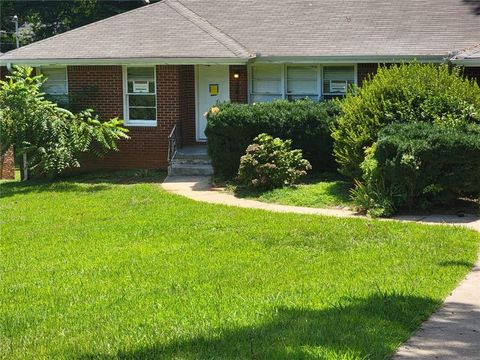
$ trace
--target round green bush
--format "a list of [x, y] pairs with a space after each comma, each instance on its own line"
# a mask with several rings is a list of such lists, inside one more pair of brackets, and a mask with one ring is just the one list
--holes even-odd
[[348, 94], [340, 106], [341, 114], [332, 127], [332, 136], [334, 140], [334, 155], [341, 173], [356, 179], [361, 175], [360, 165], [363, 161], [365, 156], [364, 151], [376, 141], [378, 132], [389, 123], [427, 122], [431, 123], [464, 122], [471, 123], [480, 122], [480, 89], [477, 83], [462, 77], [460, 68], [451, 68], [447, 65], [421, 64], [414, 63], [381, 67], [376, 75], [366, 80], [362, 88], [357, 89], [356, 93]]
[[248, 146], [245, 155], [241, 157], [238, 175], [238, 180], [245, 185], [253, 189], [262, 190], [267, 190], [275, 188], [280, 188], [287, 185], [292, 185], [302, 176], [306, 175], [307, 171], [311, 169], [310, 163], [303, 158], [301, 150], [291, 148], [292, 143], [291, 140], [282, 140], [278, 138], [274, 138], [267, 134], [260, 134], [254, 139], [254, 143]]
[[374, 214], [387, 216], [398, 210], [426, 209], [439, 204], [447, 204], [460, 197], [477, 199], [480, 195], [480, 124], [470, 124], [444, 125], [421, 122], [414, 123], [392, 123], [379, 132], [378, 141], [367, 151], [367, 155], [361, 166], [363, 172], [362, 182], [358, 182], [353, 194], [356, 204], [362, 209]]

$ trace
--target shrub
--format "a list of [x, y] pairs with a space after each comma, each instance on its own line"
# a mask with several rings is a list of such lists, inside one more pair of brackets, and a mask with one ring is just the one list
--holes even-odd
[[254, 189], [265, 190], [282, 187], [286, 185], [292, 185], [311, 168], [310, 163], [302, 157], [302, 150], [291, 150], [292, 141], [288, 140], [283, 141], [266, 134], [260, 134], [254, 139], [254, 143], [248, 146], [246, 150], [246, 155], [241, 157], [238, 175], [238, 180], [242, 183]]
[[301, 149], [305, 158], [309, 160], [313, 167], [313, 171], [324, 171], [336, 169], [332, 153], [333, 149], [333, 141], [331, 137], [329, 127], [334, 114], [337, 110], [335, 104], [331, 102], [319, 103], [309, 100], [301, 100], [293, 102], [279, 100], [269, 103], [260, 103], [251, 105], [227, 103], [221, 104], [208, 113], [208, 123], [206, 131], [210, 156], [216, 174], [228, 178], [233, 178], [237, 173], [241, 157], [244, 153], [246, 148], [258, 134], [265, 133], [284, 139], [291, 139], [293, 147]]
[[[357, 203], [364, 209], [372, 211], [381, 215], [390, 215], [394, 210], [418, 208], [425, 209], [439, 203], [447, 203], [451, 200], [462, 196], [479, 197], [480, 191], [480, 125], [474, 124], [459, 124], [455, 126], [424, 123], [392, 124], [386, 127], [380, 132], [378, 142], [367, 151], [367, 155], [361, 166], [363, 173], [363, 183], [354, 190], [353, 195]], [[365, 206], [367, 197], [371, 200], [370, 206]]]
[[[101, 155], [110, 150], [117, 150], [117, 142], [121, 139], [129, 139], [126, 134], [128, 130], [121, 127], [122, 121], [116, 118], [101, 122], [91, 109], [75, 114], [46, 99], [40, 90], [45, 80], [42, 75], [36, 76], [32, 75], [33, 68], [21, 67], [16, 67], [11, 76], [7, 76], [7, 81], [0, 81], [0, 134], [1, 154], [13, 144], [17, 155], [27, 155], [28, 169], [37, 175], [56, 175], [68, 168], [80, 166], [80, 159], [83, 153], [92, 152], [97, 155]], [[23, 171], [22, 178], [26, 178]]]
[[360, 165], [364, 159], [364, 149], [372, 145], [377, 139], [378, 132], [389, 123], [425, 122], [434, 123], [440, 123], [463, 122], [476, 123], [480, 122], [480, 89], [477, 83], [462, 78], [459, 68], [450, 69], [447, 65], [437, 66], [432, 64], [426, 65], [414, 63], [380, 68], [376, 75], [364, 82], [363, 87], [358, 89], [356, 93], [347, 94], [346, 98], [340, 104], [341, 114], [333, 126], [334, 152], [336, 160], [340, 167], [340, 172], [353, 178], [361, 176]]

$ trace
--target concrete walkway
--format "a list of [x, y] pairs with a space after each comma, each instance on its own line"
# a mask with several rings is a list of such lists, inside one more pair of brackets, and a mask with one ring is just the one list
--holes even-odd
[[[219, 189], [212, 188], [210, 177], [206, 176], [175, 176], [166, 178], [162, 185], [165, 190], [197, 201], [247, 208], [261, 209], [276, 212], [281, 212], [343, 217], [368, 218], [355, 212], [343, 209], [325, 209], [283, 205], [262, 202], [255, 200], [238, 198]], [[452, 215], [414, 215], [412, 216], [398, 216], [394, 218], [395, 220], [431, 224], [447, 224], [463, 226], [476, 230], [480, 232], [480, 218], [467, 215], [463, 217]]]
[[[480, 360], [480, 258], [472, 271], [445, 301], [443, 307], [424, 322], [419, 331], [398, 350], [392, 360], [418, 359], [425, 360], [433, 359], [438, 360], [454, 359], [459, 360]], [[364, 218], [365, 217], [344, 209], [320, 209], [264, 203], [254, 200], [237, 198], [233, 195], [212, 188], [210, 177], [167, 177], [162, 185], [165, 190], [198, 201], [247, 208], [261, 209], [270, 211], [332, 216]], [[398, 216], [394, 220], [413, 222], [436, 225], [448, 225], [463, 226], [480, 232], [480, 217], [471, 216], [428, 215], [430, 216]]]

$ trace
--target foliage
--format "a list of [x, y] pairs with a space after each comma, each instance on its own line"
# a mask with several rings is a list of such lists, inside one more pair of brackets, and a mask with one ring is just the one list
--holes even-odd
[[74, 114], [45, 99], [40, 90], [44, 80], [42, 75], [32, 76], [32, 68], [16, 67], [12, 74], [7, 81], [0, 81], [0, 141], [3, 152], [14, 144], [16, 155], [27, 154], [29, 160], [28, 165], [33, 173], [39, 175], [52, 175], [60, 173], [68, 168], [80, 166], [80, 155], [91, 151], [99, 157], [109, 150], [117, 150], [116, 142], [120, 139], [127, 139], [127, 130], [121, 127], [122, 123], [118, 118], [103, 122], [93, 115], [92, 110], [86, 110], [78, 114]]
[[361, 176], [360, 165], [364, 159], [364, 150], [375, 142], [379, 131], [389, 123], [425, 122], [434, 123], [451, 123], [457, 122], [480, 123], [480, 88], [474, 81], [462, 78], [460, 68], [450, 69], [447, 65], [439, 66], [433, 64], [425, 65], [414, 63], [382, 67], [374, 77], [365, 81], [363, 86], [357, 90], [356, 94], [348, 94], [341, 104], [341, 114], [333, 126], [334, 150], [335, 157], [342, 173], [353, 178]]
[[[2, 47], [0, 51], [5, 52], [14, 49], [15, 45], [14, 30], [14, 25], [11, 20], [14, 15], [19, 16], [20, 34], [21, 45], [25, 45], [90, 23], [140, 7], [146, 4], [144, 0], [130, 0], [126, 1], [110, 0], [77, 0], [61, 1], [49, 0], [45, 1], [29, 0], [25, 1], [9, 0], [2, 0], [0, 3], [0, 22], [2, 25], [2, 29], [7, 31], [7, 35], [2, 41]], [[152, 3], [159, 0], [151, 0]]]
[[390, 124], [380, 132], [378, 142], [368, 150], [367, 155], [361, 166], [363, 173], [363, 183], [358, 184], [353, 193], [356, 202], [364, 209], [372, 211], [378, 215], [391, 215], [395, 210], [419, 208], [425, 209], [440, 203], [446, 203], [458, 197], [480, 197], [480, 128], [478, 124], [440, 125], [425, 123], [411, 123], [409, 124]]
[[333, 142], [330, 133], [329, 127], [333, 117], [337, 110], [334, 102], [319, 103], [309, 100], [301, 100], [293, 102], [279, 100], [270, 103], [242, 104], [225, 103], [212, 108], [207, 115], [208, 121], [206, 132], [208, 139], [209, 154], [216, 174], [227, 178], [233, 178], [237, 173], [241, 156], [243, 155], [246, 148], [258, 134], [265, 133], [284, 139], [291, 139], [293, 147], [302, 150], [304, 156], [312, 165], [313, 171], [318, 172], [333, 170], [335, 166], [332, 151]]
[[166, 193], [159, 188], [157, 177], [151, 185], [114, 172], [108, 177], [80, 177], [60, 182], [34, 182], [1, 184], [0, 219], [2, 225], [0, 305], [2, 357], [6, 359], [96, 358], [151, 359], [352, 359], [385, 359], [420, 326], [468, 272], [476, 261], [480, 237], [472, 231], [459, 228], [268, 212], [200, 203]]
[[276, 188], [280, 188], [286, 185], [292, 185], [302, 176], [306, 175], [307, 171], [311, 169], [310, 163], [302, 157], [302, 151], [297, 149], [291, 150], [291, 140], [282, 140], [278, 138], [274, 138], [267, 134], [260, 134], [254, 139], [254, 143], [248, 146], [246, 150], [246, 155], [241, 157], [238, 175], [238, 180], [242, 183], [254, 189], [265, 190]]

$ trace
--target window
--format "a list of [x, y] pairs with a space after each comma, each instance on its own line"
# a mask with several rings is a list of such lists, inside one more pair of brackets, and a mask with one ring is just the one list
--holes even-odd
[[328, 96], [329, 95], [345, 95], [347, 91], [350, 86], [354, 85], [355, 81], [355, 66], [325, 66], [323, 69], [323, 94]]
[[349, 88], [356, 83], [356, 65], [330, 65], [308, 64], [255, 64], [250, 67], [251, 71], [250, 76], [251, 80], [250, 85], [250, 102], [268, 102], [277, 99], [281, 99], [294, 100], [308, 98], [317, 101], [322, 99], [345, 95]]
[[320, 96], [318, 82], [318, 66], [287, 66], [287, 100], [294, 100], [304, 98], [310, 98], [314, 100], [318, 100]]
[[155, 67], [128, 67], [124, 69], [125, 87], [125, 125], [151, 126], [156, 126], [157, 111], [156, 94]]
[[55, 95], [53, 96], [62, 95], [68, 95], [67, 67], [45, 67], [38, 70], [47, 79], [42, 87], [42, 91], [49, 95]]
[[266, 102], [283, 98], [282, 82], [283, 72], [283, 65], [256, 65], [252, 67], [252, 81], [251, 102]]

